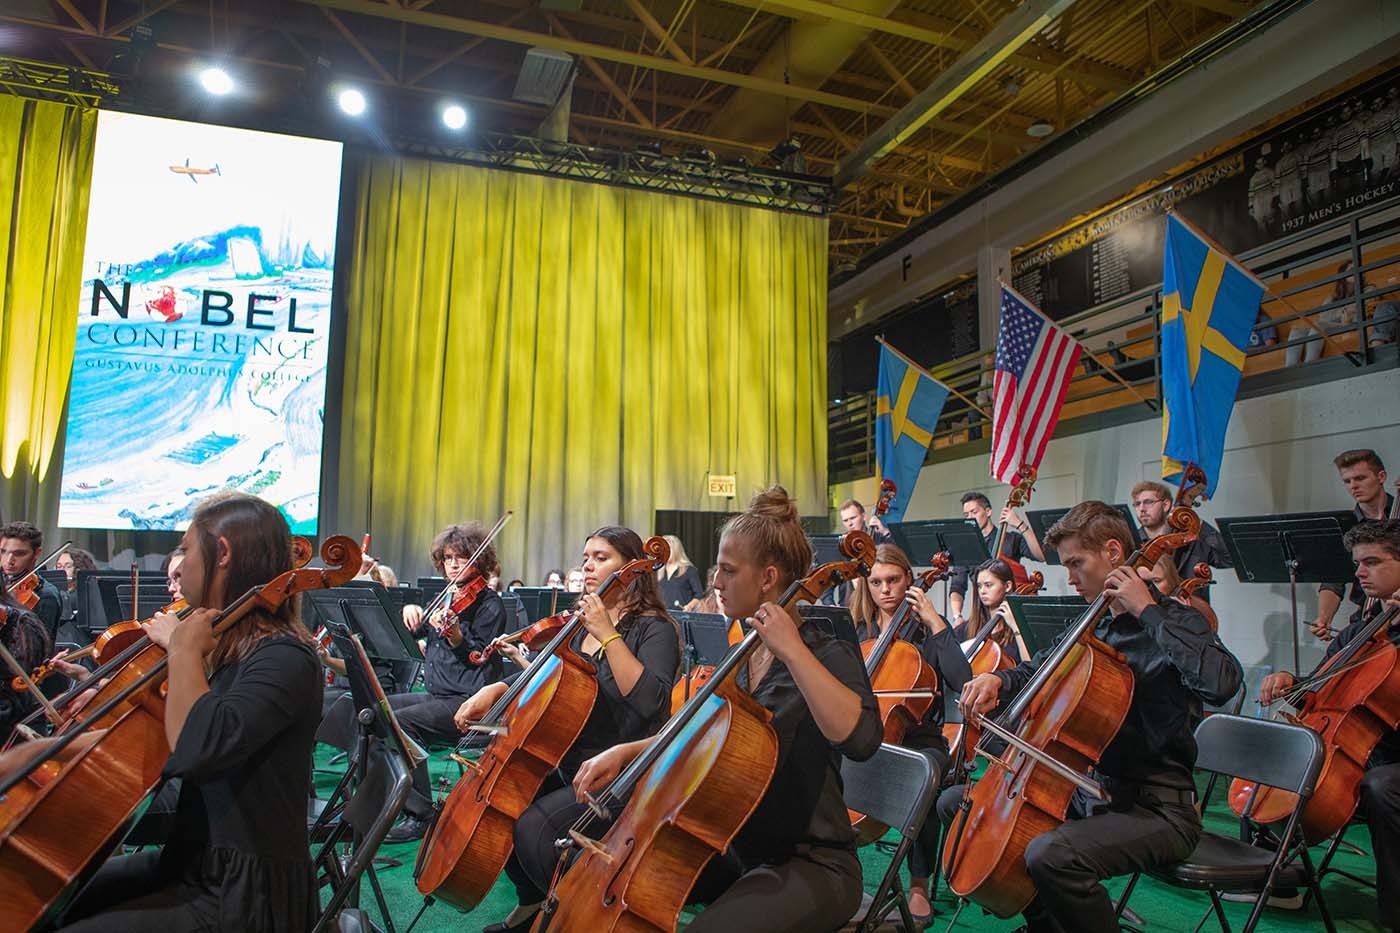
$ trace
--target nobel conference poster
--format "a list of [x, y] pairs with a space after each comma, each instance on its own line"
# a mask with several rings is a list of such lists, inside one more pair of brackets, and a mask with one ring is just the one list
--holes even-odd
[[326, 371], [342, 150], [340, 143], [104, 111], [99, 116], [64, 458], [59, 525], [64, 527], [183, 530], [197, 501], [218, 489], [238, 489], [277, 504], [297, 533], [315, 533], [318, 510]]

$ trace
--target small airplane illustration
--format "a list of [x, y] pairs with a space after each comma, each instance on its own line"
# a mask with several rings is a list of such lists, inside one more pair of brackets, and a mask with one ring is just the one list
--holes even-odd
[[210, 168], [192, 167], [188, 156], [183, 165], [170, 165], [169, 170], [173, 173], [188, 176], [192, 183], [197, 183], [197, 176], [204, 175], [221, 175], [220, 165], [216, 163]]

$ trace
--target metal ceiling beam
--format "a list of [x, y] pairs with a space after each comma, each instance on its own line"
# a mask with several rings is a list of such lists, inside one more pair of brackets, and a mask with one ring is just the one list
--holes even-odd
[[[952, 23], [939, 23], [939, 28], [926, 27], [912, 22], [879, 17], [822, 0], [723, 0], [731, 5], [777, 13], [786, 13], [791, 18], [821, 17], [959, 52], [968, 50], [981, 40], [954, 29]], [[1123, 90], [1132, 84], [1130, 77], [1112, 73], [1111, 69], [1080, 63], [1061, 74], [1107, 89]], [[1010, 63], [1029, 70], [1050, 73], [1063, 63], [1047, 55], [1044, 60], [1026, 52], [1013, 55]], [[935, 22], [935, 18], [924, 14], [922, 18]]]
[[1188, 5], [1224, 15], [1234, 19], [1239, 18], [1249, 12], [1249, 4], [1232, 0], [1180, 0]]
[[455, 33], [475, 35], [526, 46], [543, 46], [577, 55], [675, 74], [700, 80], [727, 84], [791, 99], [817, 103], [844, 110], [888, 116], [894, 111], [891, 107], [783, 82], [720, 69], [688, 64], [669, 58], [643, 54], [555, 35], [437, 13], [397, 8], [369, 0], [298, 0], [311, 5]]
[[897, 147], [971, 88], [1074, 3], [1074, 0], [1028, 0], [1008, 14], [975, 46], [966, 52], [887, 122], [865, 138], [857, 149], [846, 157], [838, 167], [834, 180], [835, 187], [841, 188], [860, 177], [880, 158]]

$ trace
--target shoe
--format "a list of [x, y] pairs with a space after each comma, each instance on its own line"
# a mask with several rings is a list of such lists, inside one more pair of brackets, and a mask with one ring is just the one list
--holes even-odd
[[431, 824], [431, 819], [406, 816], [384, 836], [384, 842], [388, 844], [404, 843], [419, 840], [425, 835]]
[[[1303, 894], [1298, 888], [1280, 888], [1270, 895], [1266, 906], [1278, 909], [1291, 910], [1300, 910], [1303, 906]], [[1257, 894], [1245, 892], [1235, 892], [1233, 893], [1223, 893], [1219, 896], [1224, 900], [1233, 902], [1252, 903], [1257, 899]]]
[[538, 915], [538, 909], [517, 924], [511, 926], [504, 922], [494, 923], [483, 928], [482, 933], [528, 933]]

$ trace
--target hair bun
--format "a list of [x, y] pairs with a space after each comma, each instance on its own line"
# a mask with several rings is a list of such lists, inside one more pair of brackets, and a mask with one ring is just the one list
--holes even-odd
[[799, 513], [795, 501], [782, 485], [774, 485], [755, 494], [749, 502], [748, 512], [775, 521], [797, 523], [799, 519]]

